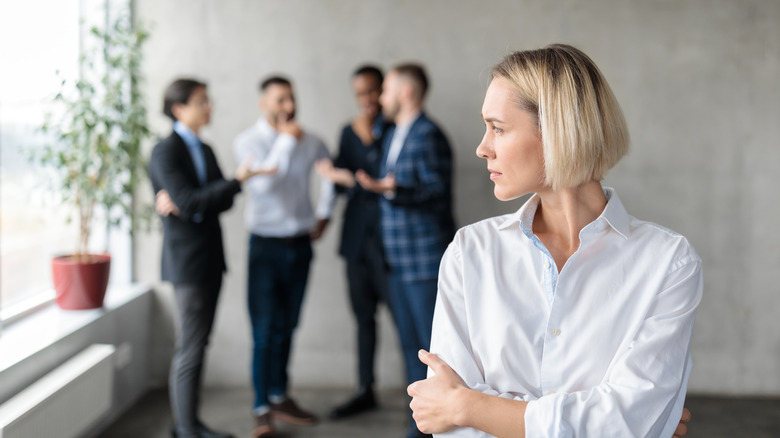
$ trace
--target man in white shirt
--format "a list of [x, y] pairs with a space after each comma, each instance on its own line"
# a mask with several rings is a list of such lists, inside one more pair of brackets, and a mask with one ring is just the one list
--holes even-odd
[[303, 131], [295, 119], [295, 102], [291, 82], [276, 75], [261, 82], [259, 104], [265, 116], [236, 137], [234, 147], [237, 160], [243, 162], [251, 157], [253, 168], [276, 169], [276, 173], [253, 179], [246, 187], [249, 194], [245, 215], [246, 225], [250, 233], [249, 248], [248, 299], [254, 344], [252, 367], [252, 379], [256, 395], [254, 406], [256, 425], [252, 436], [263, 437], [274, 433], [272, 419], [299, 425], [313, 425], [318, 420], [314, 415], [301, 409], [287, 395], [287, 370], [293, 332], [297, 324], [306, 286], [312, 254], [311, 240], [319, 239], [326, 227], [334, 205], [333, 184], [327, 180], [321, 180], [317, 210], [313, 210], [309, 191], [311, 175], [315, 161], [329, 157], [328, 150], [320, 139]]

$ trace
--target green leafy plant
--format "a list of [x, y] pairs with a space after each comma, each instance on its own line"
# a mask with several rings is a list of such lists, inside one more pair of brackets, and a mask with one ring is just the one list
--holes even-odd
[[76, 81], [64, 80], [41, 129], [51, 140], [31, 154], [31, 158], [46, 168], [53, 169], [52, 187], [65, 202], [74, 206], [78, 216], [80, 233], [76, 256], [82, 258], [86, 256], [96, 210], [108, 221], [106, 226], [115, 226], [125, 218], [131, 218], [131, 230], [139, 217], [144, 215], [134, 204], [133, 193], [141, 178], [145, 167], [141, 146], [150, 133], [146, 118], [146, 107], [139, 87], [144, 78], [141, 71], [142, 47], [149, 35], [142, 24], [133, 25], [128, 15], [117, 18], [106, 29], [92, 28], [83, 45], [90, 48], [79, 60], [80, 78]]

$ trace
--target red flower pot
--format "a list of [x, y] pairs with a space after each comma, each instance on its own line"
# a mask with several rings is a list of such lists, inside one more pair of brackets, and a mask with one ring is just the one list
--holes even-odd
[[110, 254], [90, 254], [83, 256], [75, 256], [71, 255], [52, 258], [52, 271], [57, 303], [61, 308], [71, 310], [90, 309], [102, 307], [108, 283], [110, 267]]

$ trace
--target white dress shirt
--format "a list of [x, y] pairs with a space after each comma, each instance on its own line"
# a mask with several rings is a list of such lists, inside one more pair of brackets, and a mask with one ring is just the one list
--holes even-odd
[[[314, 225], [316, 221], [310, 197], [310, 179], [314, 163], [319, 159], [329, 157], [329, 152], [321, 140], [305, 132], [300, 140], [288, 134], [280, 134], [271, 127], [265, 119], [261, 118], [258, 122], [237, 136], [234, 145], [235, 157], [241, 164], [251, 155], [253, 159], [252, 168], [265, 168], [278, 167], [277, 174], [256, 176], [245, 182], [245, 188], [249, 194], [245, 211], [245, 220], [247, 228], [251, 233], [265, 237], [291, 237], [307, 233]], [[333, 185], [329, 180], [320, 178], [320, 190], [316, 213], [316, 218], [322, 219], [330, 217], [335, 203], [335, 195]]]
[[[672, 231], [628, 215], [613, 189], [604, 189], [609, 202], [600, 216], [580, 231], [580, 246], [558, 273], [554, 260], [532, 231], [533, 218], [540, 199], [536, 194], [516, 213], [487, 219], [460, 229], [442, 259], [433, 328], [431, 349], [455, 370], [470, 388], [489, 394], [529, 402], [525, 414], [525, 437], [671, 437], [680, 419], [691, 365], [690, 344], [696, 310], [702, 295], [701, 260], [686, 238]], [[458, 428], [439, 437], [483, 437], [489, 435], [473, 429]]]
[[388, 151], [386, 166], [388, 173], [392, 173], [394, 167], [400, 154], [411, 127], [420, 115], [418, 114], [405, 124], [401, 125], [396, 125], [394, 129], [393, 134]]

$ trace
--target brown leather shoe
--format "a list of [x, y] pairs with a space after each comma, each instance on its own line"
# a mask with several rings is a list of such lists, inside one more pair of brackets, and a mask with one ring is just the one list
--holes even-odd
[[291, 424], [301, 426], [310, 426], [317, 423], [318, 419], [315, 415], [300, 408], [291, 398], [288, 398], [284, 401], [277, 404], [271, 404], [271, 415], [272, 419], [285, 422]]
[[255, 426], [252, 432], [252, 438], [264, 438], [271, 437], [275, 435], [275, 431], [272, 424], [271, 418], [271, 414], [272, 413], [268, 412], [262, 415], [255, 416]]

